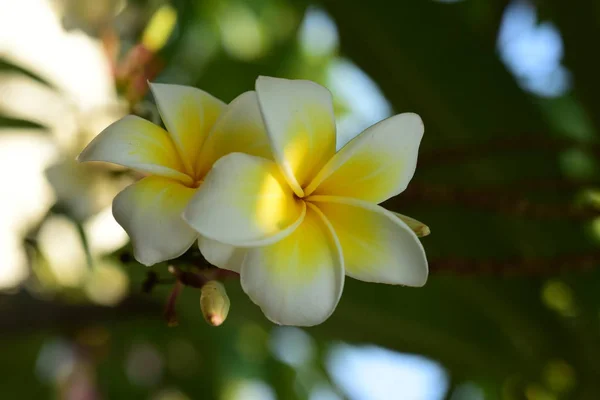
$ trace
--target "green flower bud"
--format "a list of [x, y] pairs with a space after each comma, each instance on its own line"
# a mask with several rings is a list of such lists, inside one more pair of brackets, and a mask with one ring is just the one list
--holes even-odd
[[393, 213], [399, 218], [409, 226], [418, 237], [428, 236], [431, 232], [429, 227], [421, 222], [417, 220], [407, 216], [397, 213]]
[[230, 306], [230, 301], [227, 295], [224, 285], [218, 281], [212, 280], [203, 285], [201, 289], [200, 304], [203, 315], [206, 321], [213, 326], [219, 326], [224, 322], [228, 314]]

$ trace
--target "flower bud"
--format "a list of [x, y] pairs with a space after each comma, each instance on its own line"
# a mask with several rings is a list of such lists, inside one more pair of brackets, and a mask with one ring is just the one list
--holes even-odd
[[417, 220], [407, 216], [397, 213], [393, 213], [411, 228], [415, 234], [419, 237], [423, 237], [429, 235], [431, 231], [429, 227], [421, 222]]
[[203, 285], [201, 289], [200, 304], [203, 315], [206, 321], [213, 326], [219, 326], [224, 322], [228, 314], [230, 306], [230, 301], [227, 295], [224, 285], [218, 281], [212, 280]]

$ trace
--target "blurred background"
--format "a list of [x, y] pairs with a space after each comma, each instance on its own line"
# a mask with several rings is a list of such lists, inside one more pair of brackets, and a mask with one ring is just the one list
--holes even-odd
[[[595, 52], [600, 35], [600, 5], [593, 0], [571, 3], [561, 0], [401, 0], [323, 0], [319, 2], [284, 0], [0, 0], [0, 399], [140, 399], [163, 400], [208, 399], [237, 400], [264, 399], [551, 400], [600, 398], [600, 157], [600, 59]], [[226, 101], [253, 87], [257, 75], [312, 79], [328, 87], [334, 95], [341, 146], [367, 126], [397, 112], [412, 111], [422, 115], [426, 129], [416, 174], [406, 193], [387, 202], [386, 207], [428, 223], [433, 234], [422, 239], [430, 260], [431, 276], [426, 288], [414, 289], [361, 283], [348, 278], [340, 305], [328, 322], [310, 329], [272, 326], [242, 292], [235, 278], [226, 282], [232, 305], [228, 320], [219, 329], [206, 325], [199, 308], [199, 290], [186, 286], [173, 303], [173, 278], [162, 263], [149, 269], [133, 261], [127, 237], [111, 216], [110, 206], [113, 196], [135, 179], [128, 171], [105, 165], [77, 165], [74, 160], [83, 147], [108, 124], [131, 112], [158, 123], [156, 107], [148, 93], [147, 80], [197, 86]], [[169, 325], [163, 315], [167, 304], [177, 313]]]

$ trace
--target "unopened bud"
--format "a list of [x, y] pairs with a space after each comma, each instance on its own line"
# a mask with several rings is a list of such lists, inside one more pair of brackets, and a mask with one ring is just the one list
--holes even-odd
[[428, 226], [421, 222], [417, 220], [407, 216], [397, 213], [393, 213], [399, 218], [409, 226], [418, 237], [423, 237], [429, 235], [431, 231]]
[[201, 289], [200, 304], [203, 315], [206, 321], [213, 326], [219, 326], [224, 322], [228, 314], [230, 306], [230, 301], [227, 295], [224, 285], [218, 281], [212, 280], [203, 285]]
[[156, 11], [151, 18], [142, 35], [142, 44], [152, 52], [156, 52], [164, 47], [172, 33], [177, 23], [177, 11], [172, 6], [165, 4]]

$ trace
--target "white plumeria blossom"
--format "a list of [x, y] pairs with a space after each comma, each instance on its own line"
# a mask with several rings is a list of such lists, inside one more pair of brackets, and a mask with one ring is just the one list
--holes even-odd
[[328, 318], [336, 307], [343, 290], [345, 275], [364, 281], [412, 286], [424, 286], [428, 275], [428, 266], [424, 250], [415, 231], [427, 235], [428, 229], [416, 221], [386, 210], [377, 204], [404, 191], [415, 172], [418, 150], [424, 129], [420, 116], [410, 113], [396, 115], [371, 126], [336, 153], [336, 131], [331, 94], [328, 90], [310, 81], [258, 77], [256, 84], [258, 102], [275, 161], [240, 153], [230, 154], [217, 161], [206, 177], [201, 190], [194, 195], [184, 212], [184, 219], [205, 238], [200, 244], [204, 257], [216, 266], [240, 272], [242, 288], [270, 320], [278, 324], [308, 326], [319, 324]]
[[[72, 201], [68, 205], [76, 205], [81, 212], [75, 214], [88, 216], [104, 206], [101, 199], [81, 190], [97, 180], [88, 178], [84, 185], [76, 185], [64, 160], [71, 162], [75, 155], [75, 148], [81, 149], [82, 136], [97, 132], [124, 114], [122, 104], [116, 93], [110, 66], [100, 42], [79, 31], [66, 31], [61, 24], [61, 19], [52, 0], [20, 0], [16, 1], [0, 1], [0, 58], [16, 65], [41, 77], [53, 86], [48, 86], [19, 72], [4, 70], [0, 72], [0, 113], [10, 117], [39, 123], [46, 129], [0, 128], [0, 156], [1, 176], [7, 189], [0, 198], [0, 217], [4, 223], [0, 227], [0, 289], [18, 285], [28, 274], [27, 260], [22, 245], [23, 238], [31, 228], [37, 225], [56, 199]], [[51, 187], [45, 176], [46, 169], [65, 166], [54, 170]], [[56, 190], [56, 181], [70, 194], [68, 199]], [[112, 237], [119, 236], [120, 232], [114, 230], [106, 234]], [[95, 185], [105, 194], [108, 186]]]
[[269, 144], [260, 114], [256, 93], [252, 91], [241, 94], [227, 106], [221, 101], [206, 92], [192, 87], [164, 84], [152, 84], [151, 88], [166, 130], [144, 119], [130, 115], [112, 124], [97, 136], [78, 157], [78, 161], [104, 161], [131, 168], [147, 175], [118, 194], [113, 201], [113, 215], [131, 238], [136, 260], [148, 266], [177, 257], [185, 253], [198, 237], [198, 233], [189, 226], [181, 217], [184, 208], [197, 190], [201, 190], [204, 177], [216, 160], [229, 153], [242, 151], [260, 157], [270, 157]]
[[0, 2], [0, 54], [3, 58], [40, 76], [52, 84], [53, 88], [48, 87], [27, 77], [9, 73], [0, 73], [0, 85], [3, 95], [0, 99], [0, 109], [11, 116], [37, 122], [49, 128], [62, 149], [70, 149], [80, 144], [74, 144], [83, 125], [91, 131], [99, 125], [105, 124], [105, 113], [119, 113], [122, 106], [117, 96], [110, 64], [104, 52], [101, 42], [79, 31], [66, 31], [61, 24], [61, 16], [56, 13], [53, 1], [46, 0], [20, 0], [16, 2]]

